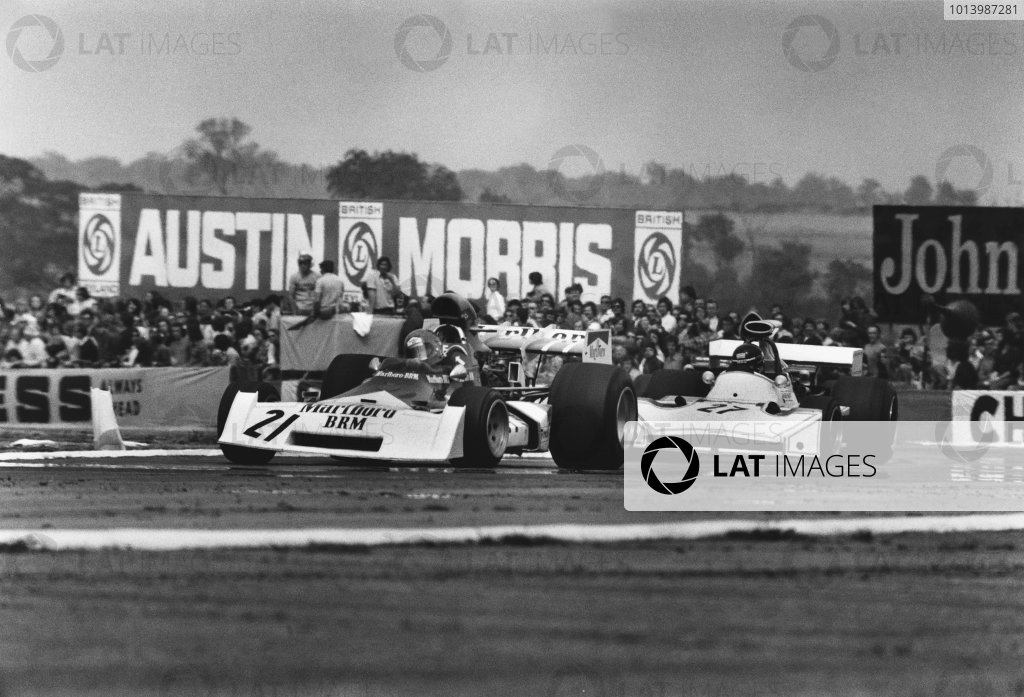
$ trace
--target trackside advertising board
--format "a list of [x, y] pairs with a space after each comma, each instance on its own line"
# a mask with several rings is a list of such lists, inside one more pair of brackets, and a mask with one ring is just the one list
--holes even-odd
[[118, 195], [83, 194], [80, 203], [79, 276], [96, 296], [139, 295], [150, 289], [170, 298], [235, 296], [241, 298], [284, 291], [302, 253], [310, 253], [316, 262], [333, 259], [348, 292], [358, 297], [362, 283], [381, 255], [390, 257], [404, 291], [419, 295], [450, 290], [471, 298], [482, 297], [489, 277], [498, 277], [507, 297], [521, 297], [531, 288], [527, 275], [535, 271], [542, 273], [545, 286], [560, 296], [566, 285], [581, 283], [585, 300], [607, 293], [624, 298], [646, 297], [651, 303], [664, 294], [674, 299], [678, 291], [683, 214], [679, 212], [438, 202], [253, 199], [226, 197], [168, 196], [127, 193]]
[[100, 369], [23, 369], [0, 372], [0, 427], [92, 427], [90, 388], [100, 388], [111, 391], [114, 410], [119, 426], [174, 430], [179, 429], [209, 428], [216, 423], [216, 411], [222, 394], [229, 381], [229, 367], [208, 368], [122, 368]]
[[1007, 312], [1021, 310], [1021, 286], [1020, 248], [1024, 240], [1024, 208], [876, 206], [873, 210], [874, 301], [880, 320], [896, 322], [919, 322], [922, 317], [922, 297], [930, 294], [939, 305], [960, 299], [970, 300], [979, 308], [984, 324], [1001, 325]]

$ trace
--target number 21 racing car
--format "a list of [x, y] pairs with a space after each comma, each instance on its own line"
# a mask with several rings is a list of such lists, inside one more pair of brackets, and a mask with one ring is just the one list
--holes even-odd
[[[756, 442], [761, 436], [769, 439], [765, 446], [795, 452], [836, 444], [842, 435], [838, 424], [841, 420], [883, 422], [875, 440], [885, 450], [890, 450], [898, 413], [898, 397], [886, 380], [863, 375], [863, 351], [857, 348], [776, 343], [770, 338], [782, 326], [778, 321], [761, 319], [755, 312], [742, 319], [739, 340], [718, 340], [711, 342], [705, 369], [661, 370], [637, 379], [638, 412], [642, 422], [769, 422], [774, 425], [751, 437]], [[802, 439], [809, 433], [814, 433], [815, 442], [805, 444]], [[819, 432], [826, 441], [817, 441]]]
[[561, 367], [550, 386], [519, 384], [507, 387], [487, 387], [482, 384], [480, 366], [489, 349], [475, 336], [476, 314], [471, 304], [451, 292], [438, 297], [430, 308], [440, 323], [432, 329], [418, 329], [407, 336], [403, 357], [382, 358], [360, 354], [337, 355], [326, 372], [318, 401], [279, 403], [276, 390], [266, 383], [227, 386], [218, 411], [219, 444], [226, 459], [238, 464], [266, 464], [277, 452], [318, 454], [347, 460], [374, 460], [413, 463], [449, 462], [457, 465], [487, 467], [496, 465], [506, 453], [549, 451], [558, 467], [587, 470], [617, 469], [622, 465], [624, 424], [637, 418], [636, 395], [630, 378], [621, 368], [593, 363], [572, 362]]

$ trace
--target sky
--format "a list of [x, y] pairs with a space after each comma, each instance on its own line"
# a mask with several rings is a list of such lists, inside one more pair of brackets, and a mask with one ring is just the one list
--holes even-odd
[[[791, 185], [809, 170], [836, 176], [852, 184], [873, 176], [889, 190], [904, 189], [912, 175], [942, 173], [959, 186], [977, 185], [990, 167], [989, 193], [1019, 193], [1024, 174], [1024, 21], [944, 21], [939, 2], [571, 2], [413, 1], [235, 1], [6, 0], [0, 4], [0, 31], [6, 51], [0, 57], [0, 154], [27, 158], [54, 150], [69, 157], [112, 156], [126, 162], [150, 152], [168, 152], [192, 135], [196, 123], [209, 116], [235, 116], [252, 125], [254, 139], [287, 161], [320, 166], [338, 161], [349, 148], [406, 150], [455, 170], [525, 164], [544, 169], [564, 146], [581, 145], [607, 169], [635, 173], [650, 159], [700, 174], [734, 172], [766, 183], [778, 176]], [[561, 161], [563, 174], [585, 174], [594, 163], [580, 156]]]

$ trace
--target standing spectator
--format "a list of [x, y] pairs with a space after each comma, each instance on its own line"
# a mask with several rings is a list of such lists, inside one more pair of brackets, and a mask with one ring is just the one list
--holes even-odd
[[500, 286], [498, 278], [492, 277], [487, 280], [487, 287], [484, 294], [485, 314], [489, 316], [496, 321], [500, 320], [505, 314], [506, 304], [505, 299], [500, 290]]
[[392, 264], [390, 259], [384, 255], [377, 260], [376, 269], [367, 273], [363, 284], [364, 292], [370, 311], [374, 314], [393, 315], [395, 308], [394, 296], [400, 291], [397, 277], [392, 272]]
[[329, 259], [320, 263], [321, 276], [316, 282], [314, 289], [314, 307], [313, 316], [324, 321], [332, 318], [338, 313], [344, 292], [344, 283], [335, 272], [335, 263]]
[[706, 310], [707, 323], [709, 331], [714, 334], [720, 331], [721, 318], [719, 316], [719, 309], [717, 301], [714, 299], [707, 299], [705, 308]]
[[532, 300], [539, 301], [542, 295], [549, 293], [548, 289], [544, 286], [542, 273], [536, 272], [530, 272], [528, 276], [528, 281], [531, 285], [531, 289], [526, 293], [524, 297]]
[[67, 308], [71, 303], [75, 302], [75, 290], [76, 276], [69, 272], [64, 274], [60, 277], [58, 287], [49, 293], [48, 304], [59, 304]]
[[301, 254], [298, 259], [298, 271], [289, 278], [288, 289], [293, 313], [303, 315], [311, 315], [313, 311], [315, 284], [320, 275], [312, 270], [313, 258], [308, 254]]
[[967, 343], [959, 340], [951, 340], [947, 346], [947, 371], [950, 388], [955, 390], [974, 389], [978, 388], [978, 375], [976, 370], [969, 360]]
[[656, 309], [660, 325], [664, 331], [671, 334], [677, 331], [677, 318], [672, 314], [673, 306], [670, 300], [663, 295], [656, 303]]
[[170, 354], [170, 364], [176, 366], [184, 366], [188, 364], [189, 360], [189, 343], [184, 325], [178, 323], [171, 325], [169, 341], [167, 346]]

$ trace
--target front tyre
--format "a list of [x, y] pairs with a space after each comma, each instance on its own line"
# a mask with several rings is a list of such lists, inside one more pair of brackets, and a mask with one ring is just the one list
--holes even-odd
[[637, 405], [634, 387], [627, 373], [619, 367], [592, 363], [570, 363], [563, 366], [555, 376], [550, 392], [551, 416], [550, 452], [557, 466], [565, 469], [616, 470], [622, 466], [624, 457], [623, 441], [626, 422], [637, 420]]
[[[217, 421], [217, 432], [218, 438], [223, 434], [233, 401], [238, 392], [257, 393], [259, 402], [276, 402], [280, 400], [279, 392], [271, 385], [263, 382], [230, 383], [226, 388], [219, 405]], [[265, 465], [270, 462], [276, 453], [272, 450], [259, 449], [227, 444], [220, 444], [221, 450], [226, 459], [235, 464], [242, 465]]]
[[466, 385], [453, 392], [448, 401], [449, 406], [461, 406], [465, 408], [463, 445], [463, 457], [452, 462], [461, 466], [494, 467], [499, 463], [507, 448], [509, 437], [509, 417], [506, 405], [497, 392], [489, 388]]

